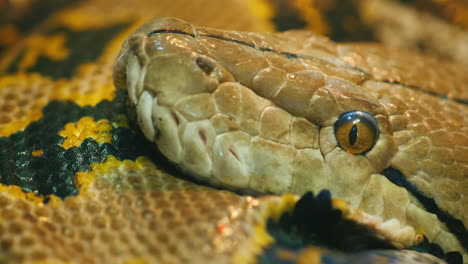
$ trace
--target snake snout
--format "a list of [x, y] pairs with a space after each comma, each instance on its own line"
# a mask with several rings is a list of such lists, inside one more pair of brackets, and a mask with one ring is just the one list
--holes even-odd
[[201, 143], [207, 144], [209, 135], [202, 129], [189, 129], [192, 125], [186, 124], [205, 119], [212, 115], [212, 108], [207, 106], [207, 100], [222, 82], [235, 81], [231, 74], [219, 63], [214, 59], [198, 44], [198, 40], [194, 36], [160, 29], [149, 34], [138, 31], [127, 40], [115, 69], [115, 84], [121, 88], [125, 88], [128, 92], [131, 111], [136, 113], [137, 122], [146, 138], [156, 143], [159, 149], [169, 160], [178, 163], [186, 159], [183, 149], [187, 148], [186, 141], [194, 135], [198, 135]]
[[153, 130], [158, 132], [154, 138], [160, 151], [171, 161], [178, 163], [185, 159], [183, 151], [187, 137], [194, 137], [198, 135], [202, 138], [206, 135], [201, 130], [194, 134], [188, 132], [187, 123], [206, 118], [211, 115], [211, 108], [207, 107], [206, 97], [210, 96], [223, 80], [222, 67], [208, 56], [182, 50], [175, 52], [163, 52], [151, 58], [146, 68], [145, 73], [142, 96], [137, 107], [137, 112], [141, 119], [147, 116], [146, 120], [139, 122], [143, 131], [150, 131], [144, 134], [152, 141]]

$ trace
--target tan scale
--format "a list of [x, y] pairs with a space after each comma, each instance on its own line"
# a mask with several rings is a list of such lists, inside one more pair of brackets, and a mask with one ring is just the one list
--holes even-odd
[[[181, 263], [185, 262], [210, 263], [226, 262], [233, 257], [233, 249], [239, 250], [237, 244], [242, 242], [246, 258], [258, 249], [256, 244], [246, 243], [248, 237], [254, 234], [256, 226], [262, 224], [262, 213], [252, 214], [266, 209], [266, 203], [259, 208], [260, 202], [250, 197], [241, 197], [229, 192], [222, 192], [179, 180], [159, 170], [147, 160], [141, 159], [136, 162], [121, 162], [110, 156], [107, 161], [102, 164], [94, 166], [89, 175], [80, 175], [80, 181], [84, 183], [89, 176], [94, 178], [84, 192], [78, 196], [46, 205], [32, 203], [1, 192], [0, 197], [3, 205], [0, 209], [0, 229], [2, 236], [2, 249], [7, 255], [0, 254], [0, 262], [5, 263], [9, 259], [18, 262], [29, 263], [45, 261], [61, 263], [101, 263], [106, 262], [121, 263], [138, 259], [161, 263]], [[242, 227], [236, 219], [243, 219]], [[44, 237], [50, 231], [54, 232]]]

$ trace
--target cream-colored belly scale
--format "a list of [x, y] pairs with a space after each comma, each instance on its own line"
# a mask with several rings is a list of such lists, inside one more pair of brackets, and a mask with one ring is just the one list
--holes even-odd
[[[445, 251], [461, 251], [466, 261], [466, 248], [452, 231], [404, 188], [396, 185], [381, 174], [383, 170], [390, 167], [398, 170], [426, 196], [434, 200], [441, 209], [463, 223], [466, 232], [468, 204], [468, 159], [467, 106], [459, 102], [468, 99], [468, 78], [460, 68], [437, 60], [399, 51], [389, 51], [373, 45], [337, 45], [325, 38], [305, 32], [290, 32], [271, 34], [243, 33], [197, 28], [176, 19], [159, 19], [146, 24], [126, 41], [115, 70], [115, 83], [118, 88], [127, 89], [130, 103], [136, 113], [140, 127], [147, 138], [156, 143], [160, 151], [171, 161], [190, 174], [212, 184], [242, 191], [261, 193], [301, 193], [329, 189], [334, 196], [348, 201], [351, 205], [387, 219], [396, 218], [395, 225], [410, 225], [433, 241], [442, 245]], [[334, 129], [335, 122], [344, 113], [355, 110], [365, 111], [372, 114], [378, 122], [379, 135], [375, 145], [363, 155], [353, 155], [342, 149], [337, 142]], [[445, 95], [452, 99], [442, 99], [437, 95]]]

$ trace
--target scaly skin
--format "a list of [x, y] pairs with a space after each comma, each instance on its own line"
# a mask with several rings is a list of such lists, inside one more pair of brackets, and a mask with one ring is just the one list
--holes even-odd
[[[124, 44], [114, 75], [117, 88], [128, 89], [129, 100], [145, 136], [156, 143], [160, 151], [170, 160], [192, 175], [219, 186], [263, 193], [303, 193], [311, 190], [315, 192], [325, 189], [354, 206], [387, 219], [396, 218], [403, 224], [409, 224], [448, 251], [459, 251], [466, 255], [466, 227], [468, 219], [465, 214], [468, 190], [466, 177], [468, 140], [466, 134], [468, 108], [456, 100], [467, 100], [468, 79], [463, 70], [435, 59], [371, 45], [337, 45], [321, 37], [305, 32], [288, 32], [276, 34], [244, 33], [198, 28], [177, 19], [158, 19], [145, 24]], [[354, 110], [362, 110], [373, 114], [378, 121], [380, 134], [375, 146], [364, 155], [353, 155], [338, 147], [332, 126], [341, 114]], [[406, 184], [384, 176], [384, 170], [389, 168], [398, 169], [409, 182]], [[427, 199], [435, 202], [437, 210], [428, 209]], [[450, 215], [452, 220], [444, 220], [439, 208]], [[448, 99], [440, 99], [437, 94], [446, 95]], [[409, 186], [413, 186], [417, 194], [411, 192]]]
[[[291, 245], [280, 241], [285, 235], [277, 237], [265, 226], [290, 215], [299, 197], [288, 195], [255, 198], [206, 187], [188, 180], [153, 151], [155, 147], [129, 128], [119, 93], [115, 93], [112, 77], [112, 69], [121, 45], [127, 36], [143, 23], [157, 17], [174, 16], [198, 25], [227, 29], [260, 32], [274, 32], [272, 4], [264, 0], [229, 0], [223, 1], [193, 0], [123, 1], [96, 0], [60, 1], [26, 1], [45, 8], [29, 8], [25, 1], [0, 1], [0, 23], [10, 20], [16, 23], [0, 25], [0, 263], [253, 263], [257, 261], [280, 261], [288, 263], [319, 263], [327, 261], [350, 263], [444, 263], [436, 257], [410, 250], [401, 250], [417, 243], [423, 230], [418, 230], [394, 220], [385, 221], [393, 214], [403, 214], [396, 208], [404, 202], [374, 197], [400, 197], [406, 191], [392, 185], [379, 176], [373, 183], [387, 187], [383, 190], [366, 187], [379, 192], [365, 194], [370, 200], [361, 202], [361, 207], [374, 215], [367, 214], [335, 199], [328, 209], [323, 200], [316, 201], [322, 211], [305, 210], [304, 227], [326, 231], [325, 241], [338, 229], [332, 244], [302, 241], [299, 249], [291, 249]], [[421, 70], [423, 62], [412, 70], [396, 70], [385, 60], [405, 57], [414, 65], [413, 57], [400, 52], [360, 57], [359, 53], [373, 50], [366, 47], [357, 53], [338, 48], [340, 57], [366, 71], [365, 77], [352, 70], [344, 73], [342, 67], [320, 69], [326, 76], [336, 74], [354, 83], [376, 81], [387, 72], [396, 74], [381, 78], [399, 81], [398, 76], [406, 76], [404, 82], [423, 81], [436, 93], [451, 81], [466, 92], [464, 77], [448, 64], [435, 61], [431, 71]], [[358, 238], [349, 236], [347, 228], [331, 225], [331, 231], [325, 226], [334, 219], [324, 218], [323, 211], [342, 212], [341, 218], [360, 225]], [[417, 115], [404, 113], [408, 108], [398, 108], [391, 124], [398, 123], [403, 133], [393, 141], [398, 145], [414, 137], [405, 128]], [[364, 229], [378, 240], [354, 252], [341, 248], [339, 244], [359, 244]], [[335, 59], [332, 43], [322, 38], [324, 46], [314, 48], [324, 51], [310, 55]], [[290, 1], [289, 6], [302, 7], [300, 15], [312, 15], [307, 5], [314, 1]], [[386, 95], [386, 89], [399, 89], [379, 83], [379, 88], [365, 97], [380, 98], [376, 94]], [[437, 158], [447, 163], [463, 156], [442, 155], [440, 150]], [[413, 128], [414, 134], [424, 125], [437, 128], [438, 122], [429, 120]], [[451, 163], [442, 169], [443, 173], [453, 175], [459, 169]], [[322, 138], [312, 143], [310, 136], [297, 138], [305, 141], [296, 144], [312, 144], [318, 148]], [[291, 44], [296, 37], [301, 40], [295, 47], [302, 48], [302, 34], [287, 33]], [[414, 108], [405, 96], [397, 106]], [[452, 127], [452, 122], [440, 122], [439, 127]], [[406, 161], [403, 166], [414, 170], [414, 163]], [[284, 15], [290, 8], [281, 8], [275, 11]], [[430, 111], [439, 120], [445, 120], [438, 112]], [[424, 161], [426, 171], [435, 167]], [[404, 87], [402, 94], [413, 93]], [[391, 242], [390, 248], [380, 238]], [[276, 61], [289, 62], [278, 56]], [[279, 137], [272, 129], [271, 137]], [[433, 192], [450, 190], [444, 187]], [[285, 227], [298, 228], [293, 223]], [[373, 216], [384, 214], [384, 219]], [[446, 116], [454, 116], [451, 110]], [[382, 63], [376, 59], [386, 58]]]

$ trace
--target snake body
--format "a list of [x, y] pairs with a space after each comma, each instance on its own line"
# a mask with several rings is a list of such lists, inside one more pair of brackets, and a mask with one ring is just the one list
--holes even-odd
[[[391, 52], [377, 46], [337, 45], [325, 39], [308, 32], [288, 32], [277, 34], [241, 33], [194, 27], [182, 21], [170, 19], [159, 19], [146, 24], [127, 40], [116, 67], [115, 78], [116, 87], [128, 90], [130, 103], [136, 113], [140, 127], [147, 138], [155, 143], [165, 156], [191, 174], [215, 185], [264, 193], [297, 193], [329, 189], [334, 195], [367, 212], [387, 218], [392, 217], [423, 231], [431, 241], [437, 241], [446, 250], [466, 251], [466, 175], [466, 126], [467, 107], [454, 99], [466, 99], [467, 81], [463, 71], [447, 64], [445, 73], [436, 71], [434, 67], [442, 62], [407, 53], [403, 58], [391, 56]], [[341, 114], [354, 110], [361, 110], [373, 114], [378, 121], [380, 135], [374, 147], [364, 155], [352, 155], [339, 147], [334, 134], [333, 125]], [[424, 201], [383, 171], [390, 168], [399, 170], [411, 186], [424, 197], [432, 201], [455, 219], [445, 220], [436, 210], [427, 212]], [[443, 85], [451, 98], [443, 100], [433, 95]], [[444, 161], [445, 155], [453, 155], [454, 160]], [[448, 75], [453, 77], [449, 82], [444, 81]], [[433, 114], [430, 108], [439, 110]]]
[[[290, 31], [282, 33], [246, 33], [274, 31], [270, 7], [276, 4], [280, 14], [294, 18], [289, 7], [302, 4], [301, 15], [314, 14], [305, 1], [228, 0], [224, 1], [197, 0], [119, 1], [100, 0], [62, 1], [36, 1], [0, 2], [0, 217], [0, 263], [412, 263], [466, 263], [467, 159], [466, 103], [468, 79], [462, 66], [439, 59], [370, 44], [337, 44], [324, 37], [303, 31]], [[351, 127], [343, 145], [339, 135], [343, 117], [353, 116], [357, 110], [370, 116], [377, 129], [358, 133]], [[376, 7], [373, 19], [385, 24], [384, 31], [392, 26], [391, 16], [378, 14], [394, 10], [391, 1], [361, 1]], [[445, 54], [463, 61], [463, 30], [455, 29], [460, 37]], [[370, 147], [356, 154], [345, 146], [362, 144]], [[126, 115], [122, 94], [127, 94], [130, 116]], [[26, 16], [29, 4], [54, 8], [35, 8]], [[128, 125], [133, 122], [138, 124], [144, 136]], [[184, 19], [161, 18], [140, 26], [151, 19], [170, 16]], [[17, 19], [15, 24], [8, 23], [10, 17]], [[21, 5], [10, 12], [10, 5]], [[224, 30], [191, 26], [200, 25]]]

